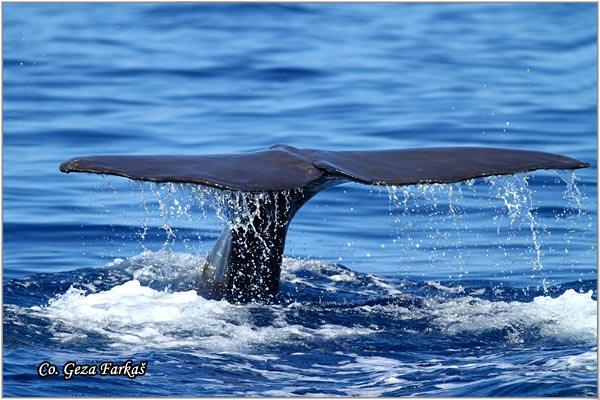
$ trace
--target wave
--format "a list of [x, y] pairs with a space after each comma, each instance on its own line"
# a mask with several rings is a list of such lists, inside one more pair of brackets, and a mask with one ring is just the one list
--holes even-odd
[[[283, 265], [281, 298], [274, 304], [257, 304], [240, 305], [204, 298], [188, 286], [199, 273], [202, 257], [181, 253], [147, 251], [128, 259], [116, 259], [104, 268], [75, 272], [69, 277], [70, 287], [55, 294], [48, 302], [28, 307], [7, 305], [12, 313], [37, 320], [36, 324], [49, 325], [52, 338], [63, 343], [76, 343], [94, 338], [115, 349], [167, 349], [190, 348], [214, 352], [238, 352], [253, 354], [270, 348], [294, 343], [310, 347], [335, 347], [340, 341], [373, 341], [403, 350], [422, 345], [423, 340], [435, 343], [454, 341], [454, 345], [470, 347], [484, 343], [503, 346], [540, 345], [548, 341], [586, 345], [596, 343], [597, 302], [593, 290], [581, 291], [570, 289], [514, 299], [519, 290], [496, 287], [491, 283], [469, 286], [467, 281], [457, 285], [435, 281], [417, 282], [395, 277], [358, 273], [339, 265], [286, 258]], [[37, 287], [36, 280], [48, 280], [50, 275], [31, 278], [23, 291]], [[7, 286], [16, 288], [16, 280]], [[8, 290], [14, 297], [19, 293]]]

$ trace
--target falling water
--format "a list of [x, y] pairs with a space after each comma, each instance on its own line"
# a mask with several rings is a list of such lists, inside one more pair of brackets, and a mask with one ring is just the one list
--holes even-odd
[[[544, 192], [531, 190], [530, 179], [537, 179], [534, 173], [492, 177], [450, 184], [425, 184], [419, 185], [375, 187], [380, 193], [387, 194], [392, 246], [381, 245], [381, 250], [397, 256], [397, 270], [402, 273], [409, 273], [413, 264], [426, 263], [431, 271], [446, 271], [446, 277], [452, 279], [465, 279], [473, 268], [472, 260], [483, 261], [503, 278], [522, 272], [528, 265], [530, 278], [540, 283], [546, 291], [548, 284], [543, 258], [563, 252], [566, 258], [575, 233], [574, 228], [582, 218], [588, 218], [582, 205], [584, 197], [577, 185], [575, 173], [560, 171], [552, 184], [563, 182], [565, 207], [552, 211], [556, 220], [565, 224], [565, 249], [545, 245], [550, 241], [550, 235], [538, 213], [537, 201]], [[187, 252], [203, 258], [211, 249], [207, 247], [223, 228], [251, 230], [258, 232], [257, 225], [261, 219], [257, 205], [271, 203], [276, 207], [293, 207], [293, 197], [302, 193], [298, 189], [284, 192], [285, 204], [280, 204], [274, 200], [275, 192], [243, 192], [217, 189], [193, 184], [136, 182], [130, 185], [132, 196], [139, 197], [142, 209], [141, 218], [130, 223], [135, 226], [137, 241], [147, 251], [149, 234], [162, 237], [161, 250], [169, 252], [182, 245]], [[105, 201], [112, 202], [117, 191], [108, 179], [106, 185], [98, 188]], [[267, 224], [280, 224], [282, 221], [266, 221]], [[376, 202], [381, 200], [374, 198], [368, 202]]]
[[[548, 284], [543, 265], [544, 255], [558, 250], [544, 246], [550, 239], [550, 234], [538, 213], [535, 197], [544, 193], [534, 193], [528, 182], [535, 177], [534, 173], [490, 177], [451, 184], [418, 185], [398, 187], [388, 186], [389, 213], [394, 219], [394, 241], [402, 252], [401, 262], [408, 265], [417, 259], [417, 251], [428, 251], [428, 260], [432, 267], [455, 263], [456, 274], [447, 278], [460, 278], [469, 273], [466, 264], [475, 249], [484, 250], [491, 266], [512, 275], [511, 263], [502, 262], [502, 259], [514, 259], [515, 250], [520, 250], [522, 265], [530, 265], [530, 279], [541, 279], [542, 288], [547, 292]], [[565, 253], [567, 253], [577, 219], [585, 218], [585, 211], [582, 206], [583, 195], [576, 184], [575, 174], [570, 171], [558, 171], [559, 176], [566, 185], [563, 197], [568, 204], [564, 209], [553, 210], [555, 219], [565, 222], [567, 228]], [[406, 232], [427, 232], [426, 236], [415, 238]], [[495, 227], [495, 232], [485, 227], [487, 223]], [[525, 243], [527, 251], [521, 251]], [[474, 237], [476, 243], [469, 243]]]

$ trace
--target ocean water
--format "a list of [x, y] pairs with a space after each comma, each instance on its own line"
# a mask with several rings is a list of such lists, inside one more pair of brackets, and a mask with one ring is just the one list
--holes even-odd
[[[203, 4], [3, 3], [3, 396], [531, 396], [597, 397], [597, 4], [404, 4]], [[290, 226], [284, 258], [280, 296], [274, 304], [236, 304], [200, 297], [190, 284], [225, 225], [219, 204], [224, 194], [189, 185], [137, 183], [123, 178], [60, 173], [57, 166], [70, 157], [95, 154], [203, 154], [252, 152], [278, 143], [331, 150], [360, 150], [444, 146], [491, 146], [554, 152], [589, 162], [591, 167], [571, 172], [545, 171], [442, 185], [381, 187], [347, 183], [321, 192], [301, 209]], [[81, 367], [70, 377], [74, 363]]]

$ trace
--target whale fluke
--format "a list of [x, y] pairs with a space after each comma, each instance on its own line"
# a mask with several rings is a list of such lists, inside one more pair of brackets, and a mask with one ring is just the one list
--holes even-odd
[[278, 292], [281, 263], [288, 226], [298, 209], [320, 190], [330, 186], [349, 181], [375, 185], [404, 185], [458, 182], [475, 178], [532, 171], [542, 169], [572, 169], [585, 168], [590, 164], [565, 156], [537, 151], [476, 147], [451, 147], [361, 151], [333, 151], [310, 149], [299, 149], [285, 145], [277, 145], [266, 150], [244, 154], [202, 155], [103, 155], [73, 158], [60, 165], [60, 170], [65, 173], [80, 172], [115, 175], [142, 181], [186, 183], [198, 184], [246, 193], [246, 216], [233, 204], [229, 214], [246, 224], [228, 224], [206, 261], [201, 281], [201, 290], [239, 302], [266, 300]]
[[305, 159], [286, 149], [273, 148], [267, 150], [245, 154], [201, 155], [171, 155], [129, 156], [125, 155], [78, 157], [67, 161], [60, 166], [61, 172], [84, 172], [122, 176], [136, 180], [159, 182], [169, 182], [201, 184], [218, 188], [242, 191], [257, 191], [280, 190], [304, 187], [324, 174]]
[[362, 151], [335, 151], [300, 149], [284, 145], [278, 145], [266, 150], [244, 154], [200, 155], [104, 155], [73, 158], [60, 165], [61, 172], [83, 172], [121, 176], [136, 180], [162, 182], [192, 183], [239, 191], [274, 191], [303, 188], [327, 175], [331, 178], [377, 185], [407, 185], [423, 183], [451, 183], [480, 177], [527, 172], [540, 169], [574, 169], [587, 167], [588, 164], [569, 157], [543, 152], [495, 148], [469, 147], [452, 147]]

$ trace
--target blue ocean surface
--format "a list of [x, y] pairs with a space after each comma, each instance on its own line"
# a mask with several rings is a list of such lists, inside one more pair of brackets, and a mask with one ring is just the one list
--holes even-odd
[[[353, 4], [283, 3], [3, 3], [3, 396], [420, 396], [597, 397], [597, 5], [593, 3], [548, 4], [536, 3], [359, 3]], [[290, 226], [284, 256], [280, 296], [276, 302], [241, 304], [201, 297], [191, 284], [226, 223], [221, 206], [224, 194], [193, 185], [141, 183], [118, 177], [60, 173], [59, 164], [71, 157], [96, 154], [208, 154], [253, 152], [281, 143], [307, 149], [354, 150], [456, 146], [484, 146], [543, 151], [567, 155], [591, 164], [577, 171], [542, 171], [449, 184], [390, 187], [347, 183], [321, 192], [301, 209]]]

